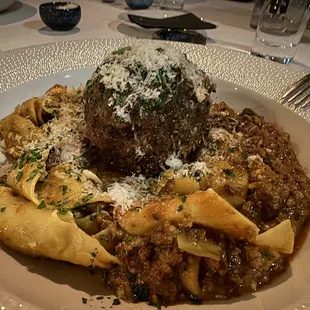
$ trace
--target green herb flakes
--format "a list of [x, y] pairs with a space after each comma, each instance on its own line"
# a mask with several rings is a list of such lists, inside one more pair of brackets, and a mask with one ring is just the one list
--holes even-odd
[[37, 169], [33, 171], [28, 175], [28, 180], [27, 178], [26, 182], [31, 180], [37, 175], [38, 171]]
[[64, 185], [62, 185], [62, 194], [65, 195], [68, 191], [68, 186]]
[[21, 182], [20, 181], [23, 175], [23, 172], [22, 171], [18, 171], [16, 178], [17, 182]]
[[25, 157], [26, 153], [25, 150], [20, 156], [18, 160], [18, 165], [19, 169], [22, 169], [23, 167]]
[[87, 195], [82, 198], [82, 200], [85, 204], [86, 203], [93, 198], [93, 194], [91, 193]]
[[130, 50], [130, 47], [124, 47], [122, 48], [121, 48], [112, 52], [113, 55], [120, 55], [124, 54], [126, 50]]
[[77, 208], [81, 207], [81, 206], [80, 202], [76, 202], [73, 207], [73, 208]]
[[59, 114], [57, 110], [53, 110], [52, 113], [52, 117], [54, 118], [58, 118], [58, 114]]
[[223, 169], [223, 171], [227, 176], [231, 177], [235, 177], [235, 174], [232, 170], [228, 169]]
[[187, 197], [186, 196], [182, 196], [181, 198], [181, 202], [184, 203], [186, 202]]
[[67, 208], [64, 208], [63, 205], [57, 205], [56, 207], [58, 211], [58, 213], [62, 214], [60, 215], [64, 215], [71, 209]]
[[184, 208], [184, 206], [183, 205], [179, 205], [177, 209], [178, 212], [181, 212]]
[[37, 207], [37, 209], [42, 209], [46, 208], [46, 204], [44, 200], [41, 200], [41, 201]]
[[2, 207], [0, 210], [1, 214], [2, 213], [6, 210], [6, 207]]

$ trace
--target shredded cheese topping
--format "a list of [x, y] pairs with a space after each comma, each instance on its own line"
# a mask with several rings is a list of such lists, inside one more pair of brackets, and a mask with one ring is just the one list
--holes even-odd
[[[208, 89], [204, 86], [205, 75], [186, 59], [185, 55], [173, 49], [166, 48], [163, 44], [153, 43], [146, 46], [142, 44], [120, 49], [109, 55], [93, 74], [87, 86], [91, 86], [92, 82], [99, 77], [101, 82], [106, 88], [114, 91], [112, 96], [109, 100], [108, 105], [114, 109], [114, 113], [121, 119], [126, 122], [130, 122], [130, 112], [137, 99], [145, 101], [154, 100], [159, 100], [161, 95], [165, 89], [169, 89], [170, 85], [175, 79], [179, 72], [181, 72], [181, 80], [185, 78], [192, 83], [198, 101], [201, 102], [208, 97]], [[144, 114], [144, 109], [140, 108], [140, 116]]]

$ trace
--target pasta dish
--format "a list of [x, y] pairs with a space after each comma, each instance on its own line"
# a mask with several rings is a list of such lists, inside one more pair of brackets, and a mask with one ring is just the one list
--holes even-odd
[[9, 115], [0, 121], [0, 147], [5, 156], [0, 167], [0, 240], [12, 248], [27, 255], [65, 261], [82, 266], [104, 268], [106, 284], [113, 289], [120, 299], [130, 302], [147, 302], [158, 307], [188, 301], [196, 303], [226, 299], [257, 290], [285, 270], [296, 240], [308, 218], [310, 202], [310, 181], [299, 163], [288, 134], [250, 109], [239, 112], [232, 109], [224, 102], [212, 102], [212, 94], [217, 89], [208, 76], [187, 59], [185, 55], [167, 46], [154, 43], [147, 47], [140, 44], [121, 48], [105, 58], [83, 87], [75, 89], [62, 85], [54, 85], [42, 96], [32, 98], [22, 103]]

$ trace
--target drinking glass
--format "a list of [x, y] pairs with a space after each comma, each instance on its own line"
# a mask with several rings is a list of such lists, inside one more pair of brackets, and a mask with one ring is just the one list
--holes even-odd
[[178, 10], [182, 11], [184, 6], [184, 0], [160, 0], [160, 1], [159, 5], [160, 9], [169, 10]]
[[256, 29], [258, 24], [259, 19], [264, 5], [265, 0], [255, 0], [255, 2], [251, 18], [250, 25], [252, 28]]
[[310, 0], [266, 0], [260, 17], [252, 49], [251, 54], [282, 63], [290, 63], [296, 54], [297, 48], [308, 22], [310, 13]]

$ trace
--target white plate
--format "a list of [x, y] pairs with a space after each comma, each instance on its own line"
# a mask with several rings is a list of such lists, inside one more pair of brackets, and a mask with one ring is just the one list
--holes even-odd
[[[275, 102], [285, 87], [300, 77], [305, 73], [291, 70], [290, 68], [250, 56], [246, 54], [213, 46], [202, 47], [188, 44], [170, 43], [188, 54], [189, 58], [195, 62], [212, 76], [218, 85], [214, 101], [225, 100], [233, 107], [239, 110], [247, 106], [266, 116], [268, 120], [276, 122], [290, 134], [301, 162], [310, 172], [310, 114], [306, 111], [293, 111]], [[122, 40], [98, 40], [70, 41], [22, 49], [4, 53], [0, 57], [0, 114], [1, 118], [13, 111], [15, 106], [30, 97], [43, 94], [49, 87], [56, 83], [78, 86], [86, 81], [95, 67], [108, 51], [133, 42], [130, 38]], [[88, 269], [59, 262], [32, 259], [16, 253], [1, 244], [0, 257], [0, 309], [92, 309], [111, 308], [113, 297], [100, 300], [89, 301], [86, 305], [82, 303], [82, 298], [97, 295], [103, 295], [107, 293], [101, 280], [99, 271], [95, 276], [89, 274]], [[310, 309], [310, 270], [308, 266], [310, 259], [310, 239], [308, 238], [301, 252], [297, 254], [288, 270], [271, 284], [255, 293], [222, 302], [212, 302], [198, 309], [227, 310], [249, 309], [254, 310], [297, 310]], [[154, 309], [142, 304], [129, 305], [123, 302], [116, 309], [120, 310], [131, 309]], [[191, 305], [179, 305], [170, 307], [171, 310], [187, 310], [199, 307]]]

